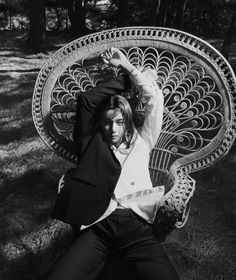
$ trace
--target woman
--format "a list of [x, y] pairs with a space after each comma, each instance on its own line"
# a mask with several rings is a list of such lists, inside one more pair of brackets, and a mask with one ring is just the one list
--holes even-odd
[[[88, 92], [81, 94], [78, 100], [78, 108], [74, 133], [74, 138], [79, 160], [78, 166], [73, 172], [70, 179], [60, 193], [57, 200], [53, 216], [73, 226], [77, 235], [77, 239], [75, 243], [59, 265], [49, 278], [50, 280], [95, 279], [104, 266], [109, 255], [114, 251], [119, 256], [130, 266], [140, 279], [164, 279], [173, 280], [180, 279], [165, 253], [154, 230], [155, 216], [158, 209], [158, 205], [164, 193], [164, 186], [153, 187], [150, 179], [148, 167], [150, 153], [156, 142], [161, 131], [163, 108], [163, 96], [156, 84], [154, 71], [148, 70], [142, 73], [129, 62], [123, 53], [116, 48], [112, 49], [103, 53], [102, 58], [104, 62], [110, 65], [122, 68], [127, 75], [104, 83]], [[135, 128], [132, 118], [132, 112], [128, 102], [122, 95], [132, 81], [132, 86], [137, 88], [145, 100], [145, 120], [139, 131]]]

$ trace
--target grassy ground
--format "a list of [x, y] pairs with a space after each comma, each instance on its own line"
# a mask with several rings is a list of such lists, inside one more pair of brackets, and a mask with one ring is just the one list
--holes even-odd
[[[46, 279], [45, 275], [51, 270], [55, 262], [69, 246], [73, 239], [69, 228], [51, 220], [50, 215], [57, 193], [57, 183], [59, 176], [71, 165], [50, 151], [38, 136], [33, 124], [31, 114], [31, 102], [34, 84], [39, 68], [51, 52], [32, 55], [24, 49], [24, 34], [5, 33], [0, 34], [0, 157], [0, 280]], [[192, 204], [192, 211], [187, 224], [183, 229], [174, 231], [166, 241], [165, 246], [174, 258], [183, 280], [231, 280], [236, 279], [235, 251], [236, 247], [235, 231], [236, 197], [235, 191], [236, 173], [236, 151], [234, 147], [225, 158], [213, 167], [194, 175], [197, 182], [196, 191]], [[57, 48], [66, 41], [57, 40]], [[231, 64], [236, 60], [231, 56]], [[221, 43], [217, 41], [217, 47]]]

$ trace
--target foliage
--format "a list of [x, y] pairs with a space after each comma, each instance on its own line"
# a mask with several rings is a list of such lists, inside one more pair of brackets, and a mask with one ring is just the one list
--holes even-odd
[[28, 22], [27, 15], [28, 13], [27, 0], [18, 0], [20, 1], [14, 0], [7, 0], [2, 3], [0, 1], [0, 29], [11, 29], [9, 30], [16, 29], [26, 29], [28, 26]]
[[[197, 35], [215, 34], [224, 33], [228, 26], [231, 17], [232, 11], [236, 6], [236, 0], [187, 0], [184, 12], [184, 30], [191, 32]], [[96, 0], [79, 1], [82, 3], [86, 18], [86, 26], [89, 32], [115, 27], [117, 26], [120, 17], [119, 10], [119, 4], [121, 0], [106, 0], [94, 1]], [[61, 0], [46, 0], [47, 13], [47, 23], [46, 28], [48, 31], [59, 30], [67, 30], [71, 27], [71, 23], [69, 19], [68, 8], [69, 2], [77, 3], [79, 0], [74, 0], [69, 1]], [[147, 25], [149, 21], [153, 6], [154, 0], [128, 0], [128, 6], [127, 25]], [[28, 10], [29, 4], [28, 0], [6, 0], [4, 5], [0, 3], [0, 17], [5, 20], [5, 29], [7, 26], [7, 19], [9, 16], [9, 12], [17, 18], [28, 17]], [[168, 1], [167, 14], [167, 19], [166, 26], [174, 28], [176, 27], [176, 23], [175, 19], [177, 10], [178, 0]], [[28, 28], [28, 24], [16, 24], [15, 28]], [[164, 0], [160, 0], [160, 3], [167, 3]], [[4, 23], [2, 23], [2, 28], [4, 28]]]
[[192, 0], [187, 2], [186, 12], [185, 17], [185, 25], [186, 31], [192, 32], [194, 30], [196, 34], [202, 35], [206, 35], [211, 34], [214, 36], [217, 34], [225, 32], [226, 28], [228, 27], [230, 18], [231, 12], [227, 6], [220, 6], [218, 0], [214, 1], [213, 0], [207, 1], [202, 0], [200, 1], [196, 0]]

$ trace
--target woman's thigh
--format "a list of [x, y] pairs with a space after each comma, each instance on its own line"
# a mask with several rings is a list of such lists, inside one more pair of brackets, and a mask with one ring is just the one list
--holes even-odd
[[88, 229], [81, 233], [81, 234], [76, 241], [57, 266], [53, 272], [48, 279], [49, 280], [90, 280], [95, 279], [102, 269], [106, 261], [108, 252], [107, 246], [105, 242], [90, 229]]
[[152, 247], [147, 246], [142, 248], [140, 254], [137, 254], [137, 247], [136, 250], [136, 254], [135, 258], [131, 261], [129, 263], [132, 269], [136, 275], [136, 279], [144, 280], [180, 280], [175, 268], [174, 267], [166, 253], [161, 246], [152, 245]]
[[137, 279], [154, 280], [180, 280], [175, 268], [170, 259], [166, 253], [162, 245], [157, 238], [155, 233], [152, 227], [140, 218], [137, 217], [135, 220], [137, 230], [131, 234], [130, 246], [126, 248], [123, 252], [124, 260], [129, 264], [132, 269], [136, 274]]

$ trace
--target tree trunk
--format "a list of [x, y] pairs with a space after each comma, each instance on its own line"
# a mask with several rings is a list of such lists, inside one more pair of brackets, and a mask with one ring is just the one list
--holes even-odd
[[72, 28], [73, 28], [74, 24], [74, 19], [73, 15], [74, 7], [74, 0], [68, 0], [67, 2], [67, 6], [68, 14]]
[[45, 4], [46, 0], [28, 0], [29, 6], [29, 11], [30, 27], [28, 41], [31, 49], [35, 51], [41, 51], [45, 49], [46, 39], [46, 25]]
[[157, 16], [157, 24], [158, 26], [162, 26], [166, 27], [167, 22], [168, 10], [170, 2], [170, 0], [161, 0], [160, 8], [159, 8]]
[[235, 10], [232, 16], [232, 17], [229, 28], [226, 33], [225, 35], [223, 44], [221, 52], [225, 57], [227, 59], [229, 58], [230, 50], [233, 36], [236, 30], [236, 24], [235, 26], [236, 18], [236, 10]]
[[70, 19], [72, 30], [75, 34], [81, 36], [86, 34], [87, 33], [87, 29], [85, 24], [86, 16], [86, 9], [87, 1], [83, 0], [68, 0], [68, 14]]
[[118, 27], [127, 26], [128, 20], [128, 8], [129, 0], [119, 0], [118, 3], [118, 21], [117, 23]]
[[60, 8], [54, 7], [55, 12], [57, 16], [57, 30], [61, 30], [60, 29], [62, 25], [61, 18], [61, 11], [58, 9]]
[[11, 7], [9, 11], [10, 25], [10, 30], [12, 30], [12, 13], [11, 9], [12, 11]]
[[158, 15], [161, 2], [161, 0], [153, 0], [151, 7], [151, 11], [149, 15], [148, 21], [148, 25], [155, 26], [157, 23], [157, 15]]
[[184, 19], [184, 13], [187, 1], [188, 0], [177, 0], [176, 14], [175, 19], [175, 27], [179, 29], [183, 29]]

